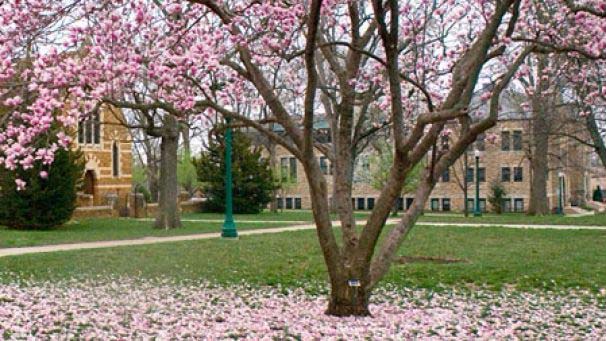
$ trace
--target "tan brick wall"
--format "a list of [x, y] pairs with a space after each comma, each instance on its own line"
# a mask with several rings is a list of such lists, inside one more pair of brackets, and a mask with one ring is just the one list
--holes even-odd
[[[522, 199], [525, 211], [528, 207], [530, 196], [530, 184], [531, 174], [530, 165], [527, 157], [529, 122], [522, 120], [506, 120], [500, 122], [486, 133], [499, 135], [495, 144], [485, 143], [485, 150], [481, 152], [479, 166], [486, 169], [486, 181], [480, 183], [480, 199], [486, 199], [487, 210], [492, 210], [487, 200], [490, 195], [490, 186], [493, 181], [501, 183], [507, 192], [507, 196], [511, 201], [512, 211], [514, 207], [514, 199]], [[566, 188], [565, 192], [569, 195], [575, 190], [579, 190], [588, 186], [588, 178], [584, 165], [588, 164], [588, 151], [584, 148], [580, 147], [569, 142], [563, 143], [559, 142], [552, 145], [552, 151], [564, 147], [567, 151], [567, 161], [555, 160], [550, 160], [550, 169], [549, 180], [547, 184], [549, 207], [554, 208], [558, 205], [557, 187], [559, 167], [562, 166], [561, 170], [565, 175]], [[442, 199], [446, 198], [450, 199], [451, 211], [464, 211], [464, 195], [462, 189], [457, 183], [456, 176], [462, 181], [465, 175], [462, 157], [450, 169], [450, 182], [438, 182], [427, 203], [426, 209], [430, 211], [431, 198], [438, 199], [442, 211]], [[311, 205], [308, 187], [303, 168], [297, 160], [297, 182], [285, 185], [279, 193], [280, 198], [301, 198], [303, 209], [310, 209]], [[522, 131], [523, 141], [522, 150], [513, 150], [513, 144], [509, 151], [502, 151], [500, 138], [502, 131]], [[368, 183], [360, 182], [354, 182], [352, 192], [352, 198], [378, 198], [379, 192]], [[280, 159], [284, 157], [291, 157], [290, 153], [279, 145], [276, 149], [276, 157], [277, 171], [280, 172]], [[501, 167], [507, 167], [511, 169], [510, 182], [501, 182]], [[523, 175], [521, 182], [514, 181], [514, 167], [521, 167]], [[471, 200], [475, 197], [475, 183], [469, 183], [468, 195]], [[475, 158], [472, 151], [468, 155], [468, 166], [475, 169]], [[329, 191], [332, 191], [332, 175], [326, 175]], [[403, 199], [412, 198], [413, 194], [403, 194]], [[317, 156], [322, 156], [318, 151]], [[474, 169], [474, 181], [476, 173]]]
[[[100, 144], [76, 144], [76, 148], [80, 148], [83, 152], [86, 164], [86, 171], [92, 171], [95, 175], [94, 205], [107, 205], [107, 197], [110, 195], [117, 195], [119, 209], [125, 209], [128, 195], [131, 190], [132, 162], [132, 145], [129, 130], [118, 123], [121, 121], [115, 115], [122, 116], [121, 111], [114, 109], [110, 110], [106, 108], [101, 112], [101, 124]], [[119, 169], [118, 176], [114, 176], [112, 170], [112, 145], [117, 142], [119, 153]]]

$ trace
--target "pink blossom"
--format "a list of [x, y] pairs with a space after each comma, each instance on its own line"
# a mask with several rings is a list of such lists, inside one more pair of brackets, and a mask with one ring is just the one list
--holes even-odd
[[26, 182], [20, 179], [15, 179], [15, 182], [17, 191], [21, 191], [24, 190], [27, 184]]

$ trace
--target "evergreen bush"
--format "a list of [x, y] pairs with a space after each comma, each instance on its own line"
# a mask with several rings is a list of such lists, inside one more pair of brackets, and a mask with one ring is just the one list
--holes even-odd
[[[41, 161], [34, 162], [33, 167], [26, 170], [20, 169], [13, 171], [0, 167], [0, 224], [15, 229], [47, 229], [62, 225], [70, 219], [76, 206], [77, 188], [81, 182], [84, 166], [81, 152], [59, 149], [55, 154], [55, 159], [51, 166], [43, 165]], [[25, 181], [26, 185], [23, 189], [19, 190], [16, 181], [18, 180]]]
[[[262, 211], [272, 199], [272, 192], [275, 188], [274, 180], [268, 159], [262, 157], [261, 149], [252, 147], [250, 139], [240, 132], [234, 130], [232, 151], [233, 203], [234, 213], [256, 214]], [[210, 140], [208, 150], [202, 153], [199, 159], [194, 159], [199, 181], [202, 183], [202, 187], [207, 199], [203, 206], [206, 212], [225, 212], [225, 164], [224, 159], [225, 153], [223, 132], [219, 132]]]

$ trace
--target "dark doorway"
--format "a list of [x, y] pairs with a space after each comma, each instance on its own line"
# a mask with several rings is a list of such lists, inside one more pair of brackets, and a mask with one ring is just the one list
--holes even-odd
[[92, 195], [94, 198], [95, 194], [96, 182], [95, 174], [93, 170], [87, 170], [84, 177], [83, 192], [86, 194]]

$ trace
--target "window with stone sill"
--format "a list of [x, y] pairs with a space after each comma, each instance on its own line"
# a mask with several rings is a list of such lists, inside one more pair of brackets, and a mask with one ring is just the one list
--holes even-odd
[[523, 180], [523, 168], [521, 167], [514, 167], [513, 172], [514, 170], [514, 177], [513, 175], [514, 181], [515, 182], [522, 182]]
[[433, 198], [431, 199], [431, 203], [430, 205], [431, 211], [439, 211], [439, 199], [437, 198]]
[[451, 202], [450, 198], [443, 198], [442, 201], [442, 210], [447, 212], [450, 211], [451, 211]]
[[520, 130], [516, 131], [513, 131], [512, 140], [513, 150], [516, 151], [521, 151], [522, 149], [523, 142], [522, 139], [522, 131], [518, 131]]
[[501, 170], [501, 182], [510, 182], [511, 180], [511, 168], [509, 167], [502, 167]]

